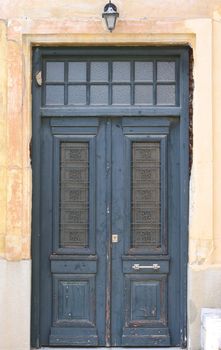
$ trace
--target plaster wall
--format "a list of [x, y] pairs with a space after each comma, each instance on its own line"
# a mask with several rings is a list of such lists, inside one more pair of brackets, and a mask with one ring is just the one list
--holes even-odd
[[102, 0], [87, 0], [83, 1], [57, 0], [0, 0], [0, 180], [0, 286], [0, 324], [0, 346], [1, 350], [30, 349], [30, 284], [31, 276], [30, 267], [31, 255], [30, 251], [31, 233], [31, 171], [29, 155], [29, 144], [31, 137], [31, 49], [33, 45], [169, 45], [189, 44], [193, 48], [194, 60], [193, 140], [193, 164], [190, 182], [190, 208], [188, 289], [188, 350], [200, 350], [200, 307], [221, 307], [221, 216], [219, 212], [221, 205], [221, 120], [219, 115], [221, 108], [221, 0], [173, 0], [157, 1], [145, 0], [115, 1], [121, 15], [114, 33], [107, 32], [100, 15], [106, 2]]

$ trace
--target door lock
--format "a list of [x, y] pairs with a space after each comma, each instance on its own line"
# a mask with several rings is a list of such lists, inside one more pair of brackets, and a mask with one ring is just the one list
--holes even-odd
[[118, 243], [119, 239], [118, 234], [112, 234], [112, 243]]

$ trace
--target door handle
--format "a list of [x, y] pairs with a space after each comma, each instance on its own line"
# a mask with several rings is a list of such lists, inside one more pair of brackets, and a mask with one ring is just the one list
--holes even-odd
[[132, 269], [136, 270], [145, 269], [149, 269], [158, 270], [160, 269], [160, 265], [159, 265], [156, 263], [154, 263], [154, 264], [146, 266], [143, 266], [139, 264], [134, 264], [132, 267]]

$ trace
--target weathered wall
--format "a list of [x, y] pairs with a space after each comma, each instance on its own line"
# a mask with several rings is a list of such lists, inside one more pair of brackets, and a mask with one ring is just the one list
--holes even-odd
[[199, 333], [200, 329], [199, 318], [201, 307], [221, 307], [221, 217], [220, 213], [221, 203], [221, 121], [220, 117], [221, 103], [221, 0], [168, 0], [160, 1], [146, 0], [114, 1], [120, 13], [120, 17], [114, 32], [109, 34], [101, 20], [101, 13], [106, 0], [0, 0], [0, 169], [0, 257], [0, 298], [0, 346], [0, 350], [29, 350], [30, 282], [31, 200], [31, 170], [29, 156], [29, 144], [31, 136], [31, 46], [52, 44], [69, 45], [103, 45], [116, 44], [121, 45], [188, 44], [193, 48], [194, 60], [193, 141], [193, 165], [190, 184], [190, 206], [188, 304], [189, 350], [199, 350]]

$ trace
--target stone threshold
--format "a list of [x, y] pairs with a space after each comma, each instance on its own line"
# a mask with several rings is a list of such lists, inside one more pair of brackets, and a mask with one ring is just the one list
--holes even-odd
[[66, 348], [62, 347], [63, 348], [51, 347], [42, 347], [44, 348], [36, 349], [31, 349], [34, 350], [145, 350], [143, 349], [148, 350], [186, 350], [179, 347], [167, 347], [161, 348], [151, 347], [141, 347], [137, 348], [131, 347], [128, 348], [124, 347], [85, 347], [76, 348], [78, 347], [70, 347]]

